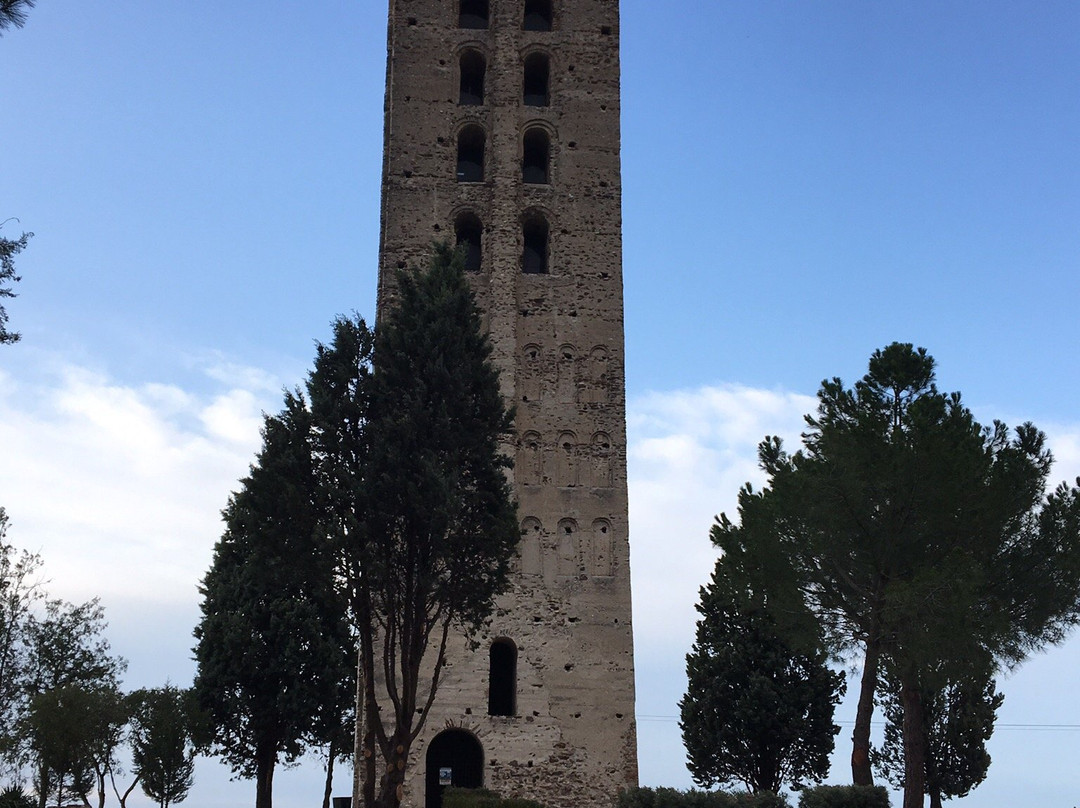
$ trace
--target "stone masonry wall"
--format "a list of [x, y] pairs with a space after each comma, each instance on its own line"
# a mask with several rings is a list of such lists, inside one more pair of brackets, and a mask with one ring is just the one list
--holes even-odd
[[[448, 727], [465, 729], [483, 747], [483, 784], [505, 795], [531, 797], [552, 808], [609, 807], [617, 790], [637, 783], [626, 475], [625, 400], [621, 252], [618, 0], [552, 0], [552, 31], [523, 30], [524, 0], [489, 0], [487, 28], [460, 27], [459, 0], [390, 0], [379, 299], [385, 301], [395, 268], [426, 263], [433, 240], [455, 241], [459, 223], [473, 216], [482, 224], [481, 264], [472, 281], [491, 333], [504, 392], [517, 409], [514, 482], [524, 534], [511, 592], [503, 596], [489, 632], [474, 652], [461, 640], [453, 649], [429, 723], [413, 751], [405, 801], [411, 806], [434, 806], [425, 790], [430, 741]], [[512, 715], [488, 715], [489, 649], [494, 640], [510, 640], [517, 649], [516, 702]], [[484, 135], [483, 181], [461, 182], [457, 174], [459, 141], [471, 125]], [[533, 53], [547, 56], [550, 76], [546, 106], [526, 105], [523, 98], [524, 63]], [[542, 130], [550, 143], [546, 182], [523, 182], [526, 132]], [[547, 273], [523, 273], [526, 227], [541, 221], [547, 223]], [[485, 61], [483, 104], [460, 103], [462, 56]]]

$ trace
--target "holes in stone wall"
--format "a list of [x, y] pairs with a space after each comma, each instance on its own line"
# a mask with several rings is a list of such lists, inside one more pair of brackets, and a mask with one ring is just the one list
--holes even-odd
[[484, 94], [486, 70], [486, 60], [482, 53], [473, 49], [469, 49], [462, 52], [459, 62], [460, 81], [459, 86], [459, 105], [482, 105], [484, 101]]
[[521, 572], [525, 575], [539, 575], [543, 573], [542, 556], [542, 545], [543, 531], [541, 522], [534, 517], [528, 517], [522, 520], [521, 527], [522, 535], [519, 547], [519, 553], [521, 561]]
[[558, 525], [558, 545], [559, 549], [558, 562], [558, 574], [562, 576], [573, 576], [579, 573], [578, 549], [578, 525], [574, 519], [562, 519]]
[[534, 431], [527, 431], [521, 437], [518, 461], [516, 467], [519, 482], [525, 485], [536, 485], [541, 483], [542, 477], [542, 448], [541, 435]]
[[611, 438], [606, 432], [597, 432], [592, 436], [591, 449], [592, 469], [591, 482], [594, 487], [612, 487], [612, 443]]
[[592, 532], [589, 565], [589, 571], [591, 575], [600, 576], [613, 576], [613, 530], [610, 522], [605, 519], [595, 519], [592, 524]]
[[525, 106], [544, 107], [549, 105], [550, 79], [550, 59], [546, 53], [536, 52], [528, 55], [525, 59], [523, 65], [523, 102]]
[[530, 343], [523, 348], [522, 355], [522, 362], [520, 366], [520, 397], [522, 402], [536, 404], [541, 400], [542, 395], [541, 372], [541, 350], [539, 345]]
[[517, 668], [517, 647], [512, 641], [504, 637], [493, 642], [489, 651], [489, 699], [488, 714], [495, 716], [516, 716]]
[[527, 184], [549, 184], [550, 139], [547, 132], [543, 128], [535, 127], [526, 131], [523, 136], [522, 169], [522, 181]]
[[587, 402], [592, 403], [605, 403], [610, 399], [609, 390], [610, 379], [608, 375], [609, 361], [609, 354], [606, 346], [596, 346], [590, 351], [588, 365]]
[[488, 0], [460, 0], [458, 24], [461, 29], [487, 29], [489, 25], [489, 5]]
[[555, 452], [556, 460], [556, 484], [563, 487], [573, 487], [579, 484], [577, 449], [577, 437], [572, 431], [560, 432]]
[[482, 127], [474, 124], [466, 126], [459, 132], [457, 150], [457, 167], [456, 171], [457, 181], [462, 183], [479, 182], [484, 181], [484, 159], [486, 135]]
[[522, 30], [531, 31], [552, 31], [552, 0], [525, 0]]
[[540, 212], [532, 211], [525, 216], [522, 223], [523, 248], [522, 259], [522, 271], [527, 274], [543, 274], [549, 272], [549, 227], [546, 219]]
[[469, 210], [458, 215], [455, 221], [455, 228], [456, 246], [464, 252], [464, 268], [468, 271], [480, 271], [482, 264], [482, 224], [478, 216]]

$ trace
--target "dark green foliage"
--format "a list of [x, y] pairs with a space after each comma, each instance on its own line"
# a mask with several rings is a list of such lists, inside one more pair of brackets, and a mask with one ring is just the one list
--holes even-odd
[[32, 797], [24, 793], [21, 788], [15, 786], [11, 786], [0, 792], [0, 808], [34, 808], [35, 803]]
[[[20, 276], [15, 274], [14, 257], [25, 248], [32, 233], [24, 233], [17, 239], [8, 239], [0, 236], [0, 299], [16, 297], [11, 285], [21, 280]], [[19, 9], [20, 0], [0, 0], [0, 32], [9, 24], [22, 25], [23, 12]], [[19, 333], [7, 330], [8, 315], [4, 307], [0, 304], [0, 344], [15, 343], [21, 338]], [[23, 0], [28, 6], [32, 6], [34, 0]]]
[[503, 798], [496, 793], [485, 789], [467, 789], [450, 787], [443, 792], [442, 801], [443, 808], [544, 808], [541, 804], [531, 800], [508, 798]]
[[48, 783], [48, 792], [56, 794], [58, 802], [63, 802], [64, 795], [86, 798], [96, 783], [99, 793], [104, 793], [104, 778], [111, 767], [115, 765], [114, 754], [121, 741], [128, 716], [124, 698], [113, 683], [101, 685], [70, 684], [49, 689], [31, 699], [26, 721], [31, 746], [38, 760], [39, 781]]
[[694, 782], [706, 787], [741, 783], [754, 792], [778, 792], [785, 783], [797, 785], [826, 778], [829, 768], [829, 759], [839, 727], [832, 723], [834, 709], [845, 689], [845, 674], [829, 670], [825, 654], [810, 644], [798, 651], [780, 635], [761, 595], [722, 558], [717, 562], [711, 583], [701, 590], [696, 642], [687, 659], [688, 689], [680, 704], [683, 737]]
[[[862, 650], [864, 673], [855, 730], [852, 766], [856, 783], [870, 784], [869, 733], [878, 668], [884, 660], [890, 667], [911, 727], [922, 725], [919, 682], [926, 669], [961, 668], [986, 655], [1010, 665], [1045, 643], [1059, 640], [1076, 621], [1080, 574], [1080, 507], [1076, 490], [1063, 486], [1042, 502], [1051, 462], [1044, 435], [1028, 423], [1011, 432], [1001, 422], [983, 428], [955, 394], [940, 394], [934, 383], [934, 361], [924, 350], [896, 342], [871, 356], [868, 374], [850, 390], [838, 378], [822, 382], [817, 416], [808, 417], [803, 449], [789, 456], [776, 438], [766, 438], [758, 452], [770, 483], [759, 493], [747, 487], [739, 495], [740, 526], [723, 517], [712, 534], [720, 549], [770, 594], [770, 610], [788, 631], [803, 633], [797, 619], [805, 601], [825, 627], [831, 648], [837, 655]], [[922, 733], [909, 736], [906, 781], [911, 806], [922, 800]]]
[[164, 808], [184, 800], [193, 784], [194, 764], [194, 751], [191, 740], [190, 694], [175, 687], [167, 686], [157, 689], [136, 691], [130, 698], [132, 706], [132, 727], [131, 738], [133, 767], [145, 794]]
[[270, 806], [273, 770], [278, 760], [295, 761], [310, 743], [336, 727], [342, 710], [351, 697], [354, 665], [344, 603], [334, 587], [334, 555], [321, 530], [321, 513], [310, 441], [311, 417], [299, 395], [288, 394], [282, 414], [265, 418], [262, 448], [239, 492], [233, 495], [223, 514], [227, 527], [216, 547], [213, 564], [201, 587], [203, 616], [195, 631], [198, 670], [193, 689], [209, 731], [208, 745], [239, 774], [257, 778], [257, 806]]
[[626, 790], [619, 793], [616, 803], [616, 808], [789, 808], [790, 804], [785, 795], [765, 792], [755, 794], [747, 792], [706, 791], [693, 789], [685, 791], [662, 787], [658, 788], [641, 787]]
[[7, 27], [21, 27], [25, 24], [27, 11], [35, 6], [36, 0], [0, 0], [0, 35]]
[[105, 722], [98, 719], [114, 714], [103, 703], [119, 700], [118, 688], [119, 676], [126, 667], [126, 660], [110, 655], [109, 643], [104, 636], [106, 625], [103, 608], [95, 599], [77, 606], [60, 600], [47, 600], [44, 615], [28, 617], [26, 629], [26, 657], [22, 680], [27, 712], [20, 741], [34, 768], [40, 808], [44, 808], [46, 796], [65, 784], [61, 776], [69, 777], [70, 793], [83, 795], [93, 787], [96, 768], [98, 780], [111, 763], [111, 753], [118, 741], [120, 715]]
[[8, 518], [4, 508], [0, 507], [0, 759], [5, 767], [10, 763], [18, 745], [17, 719], [24, 707], [26, 696], [25, 679], [29, 662], [27, 640], [31, 605], [44, 596], [36, 575], [42, 563], [40, 557], [17, 549], [6, 541]]
[[[925, 715], [924, 736], [926, 749], [925, 792], [931, 797], [931, 808], [937, 808], [943, 799], [963, 797], [985, 779], [991, 760], [986, 744], [993, 732], [997, 711], [1005, 697], [996, 690], [992, 663], [984, 659], [981, 664], [972, 664], [968, 670], [955, 670], [945, 674], [928, 669], [920, 681], [920, 697]], [[875, 750], [874, 763], [894, 786], [902, 788], [904, 775], [903, 737], [902, 732], [903, 710], [895, 688], [889, 688], [881, 700], [887, 720], [882, 748]]]
[[803, 790], [800, 794], [798, 808], [891, 808], [887, 790], [883, 787], [875, 786], [819, 786]]
[[[359, 500], [346, 499], [345, 509], [362, 505], [354, 541], [346, 545], [363, 656], [366, 686], [367, 747], [382, 756], [379, 804], [387, 808], [398, 805], [397, 789], [403, 783], [411, 745], [421, 730], [436, 694], [451, 630], [473, 636], [492, 611], [494, 598], [506, 588], [509, 563], [520, 538], [515, 508], [505, 473], [510, 461], [499, 449], [512, 430], [512, 414], [505, 409], [487, 338], [459, 257], [445, 245], [438, 247], [428, 270], [398, 273], [392, 306], [382, 312], [376, 337], [364, 438], [363, 486]], [[393, 710], [375, 711], [376, 699], [392, 704]], [[374, 692], [377, 678], [386, 686], [384, 695]], [[374, 754], [369, 765], [369, 783], [374, 772]]]

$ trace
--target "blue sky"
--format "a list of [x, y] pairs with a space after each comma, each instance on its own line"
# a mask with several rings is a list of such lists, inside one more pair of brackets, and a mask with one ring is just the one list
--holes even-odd
[[[649, 784], [689, 785], [674, 720], [697, 591], [712, 563], [706, 535], [713, 513], [732, 510], [737, 486], [756, 477], [753, 446], [769, 431], [795, 438], [822, 377], [860, 377], [870, 352], [895, 339], [923, 344], [938, 359], [941, 387], [961, 390], [980, 420], [1034, 421], [1051, 435], [1059, 479], [1080, 475], [1080, 317], [1080, 5], [1073, 2], [686, 2], [622, 2], [624, 236], [632, 526], [642, 778]], [[11, 540], [44, 553], [54, 593], [75, 599], [102, 594], [115, 647], [131, 660], [131, 686], [188, 682], [198, 583], [220, 529], [217, 514], [258, 446], [259, 411], [277, 409], [281, 387], [299, 381], [335, 313], [374, 314], [386, 14], [384, 2], [234, 0], [208, 15], [175, 0], [48, 0], [32, 11], [27, 26], [0, 37], [0, 218], [5, 236], [37, 233], [18, 263], [25, 278], [7, 309], [25, 341], [0, 350], [0, 498], [12, 517]], [[975, 808], [1076, 803], [1071, 771], [1080, 747], [1080, 711], [1073, 694], [1080, 642], [1073, 639], [1007, 678], [990, 779], [965, 801]], [[236, 804], [254, 791], [201, 762], [192, 805]], [[278, 775], [279, 806], [308, 805], [317, 762]]]

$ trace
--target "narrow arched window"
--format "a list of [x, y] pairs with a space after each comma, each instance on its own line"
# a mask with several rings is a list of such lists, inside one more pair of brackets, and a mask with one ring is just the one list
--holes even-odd
[[551, 0], [525, 0], [524, 6], [523, 29], [527, 31], [552, 31], [552, 5]]
[[522, 182], [529, 184], [547, 184], [549, 180], [549, 169], [550, 147], [548, 133], [539, 127], [527, 131], [523, 139]]
[[474, 213], [466, 212], [458, 216], [455, 223], [456, 246], [464, 253], [464, 268], [469, 271], [480, 271], [482, 263], [482, 225], [479, 219]]
[[488, 29], [489, 15], [488, 0], [460, 0], [459, 11], [459, 27], [465, 29]]
[[489, 683], [489, 701], [488, 714], [496, 716], [516, 716], [517, 666], [517, 647], [510, 639], [500, 639], [493, 642], [490, 648]]
[[484, 101], [484, 90], [486, 67], [486, 61], [483, 55], [475, 50], [466, 50], [460, 56], [460, 82], [459, 105], [482, 105]]
[[484, 168], [485, 134], [483, 129], [476, 125], [470, 125], [462, 129], [458, 137], [457, 162], [457, 182], [482, 182], [484, 178]]
[[549, 87], [550, 65], [548, 54], [543, 53], [532, 53], [526, 57], [523, 67], [523, 103], [528, 106], [544, 107], [549, 105]]
[[530, 274], [543, 274], [548, 272], [549, 254], [549, 230], [547, 221], [541, 215], [537, 214], [529, 217], [523, 222], [523, 245], [522, 272]]

